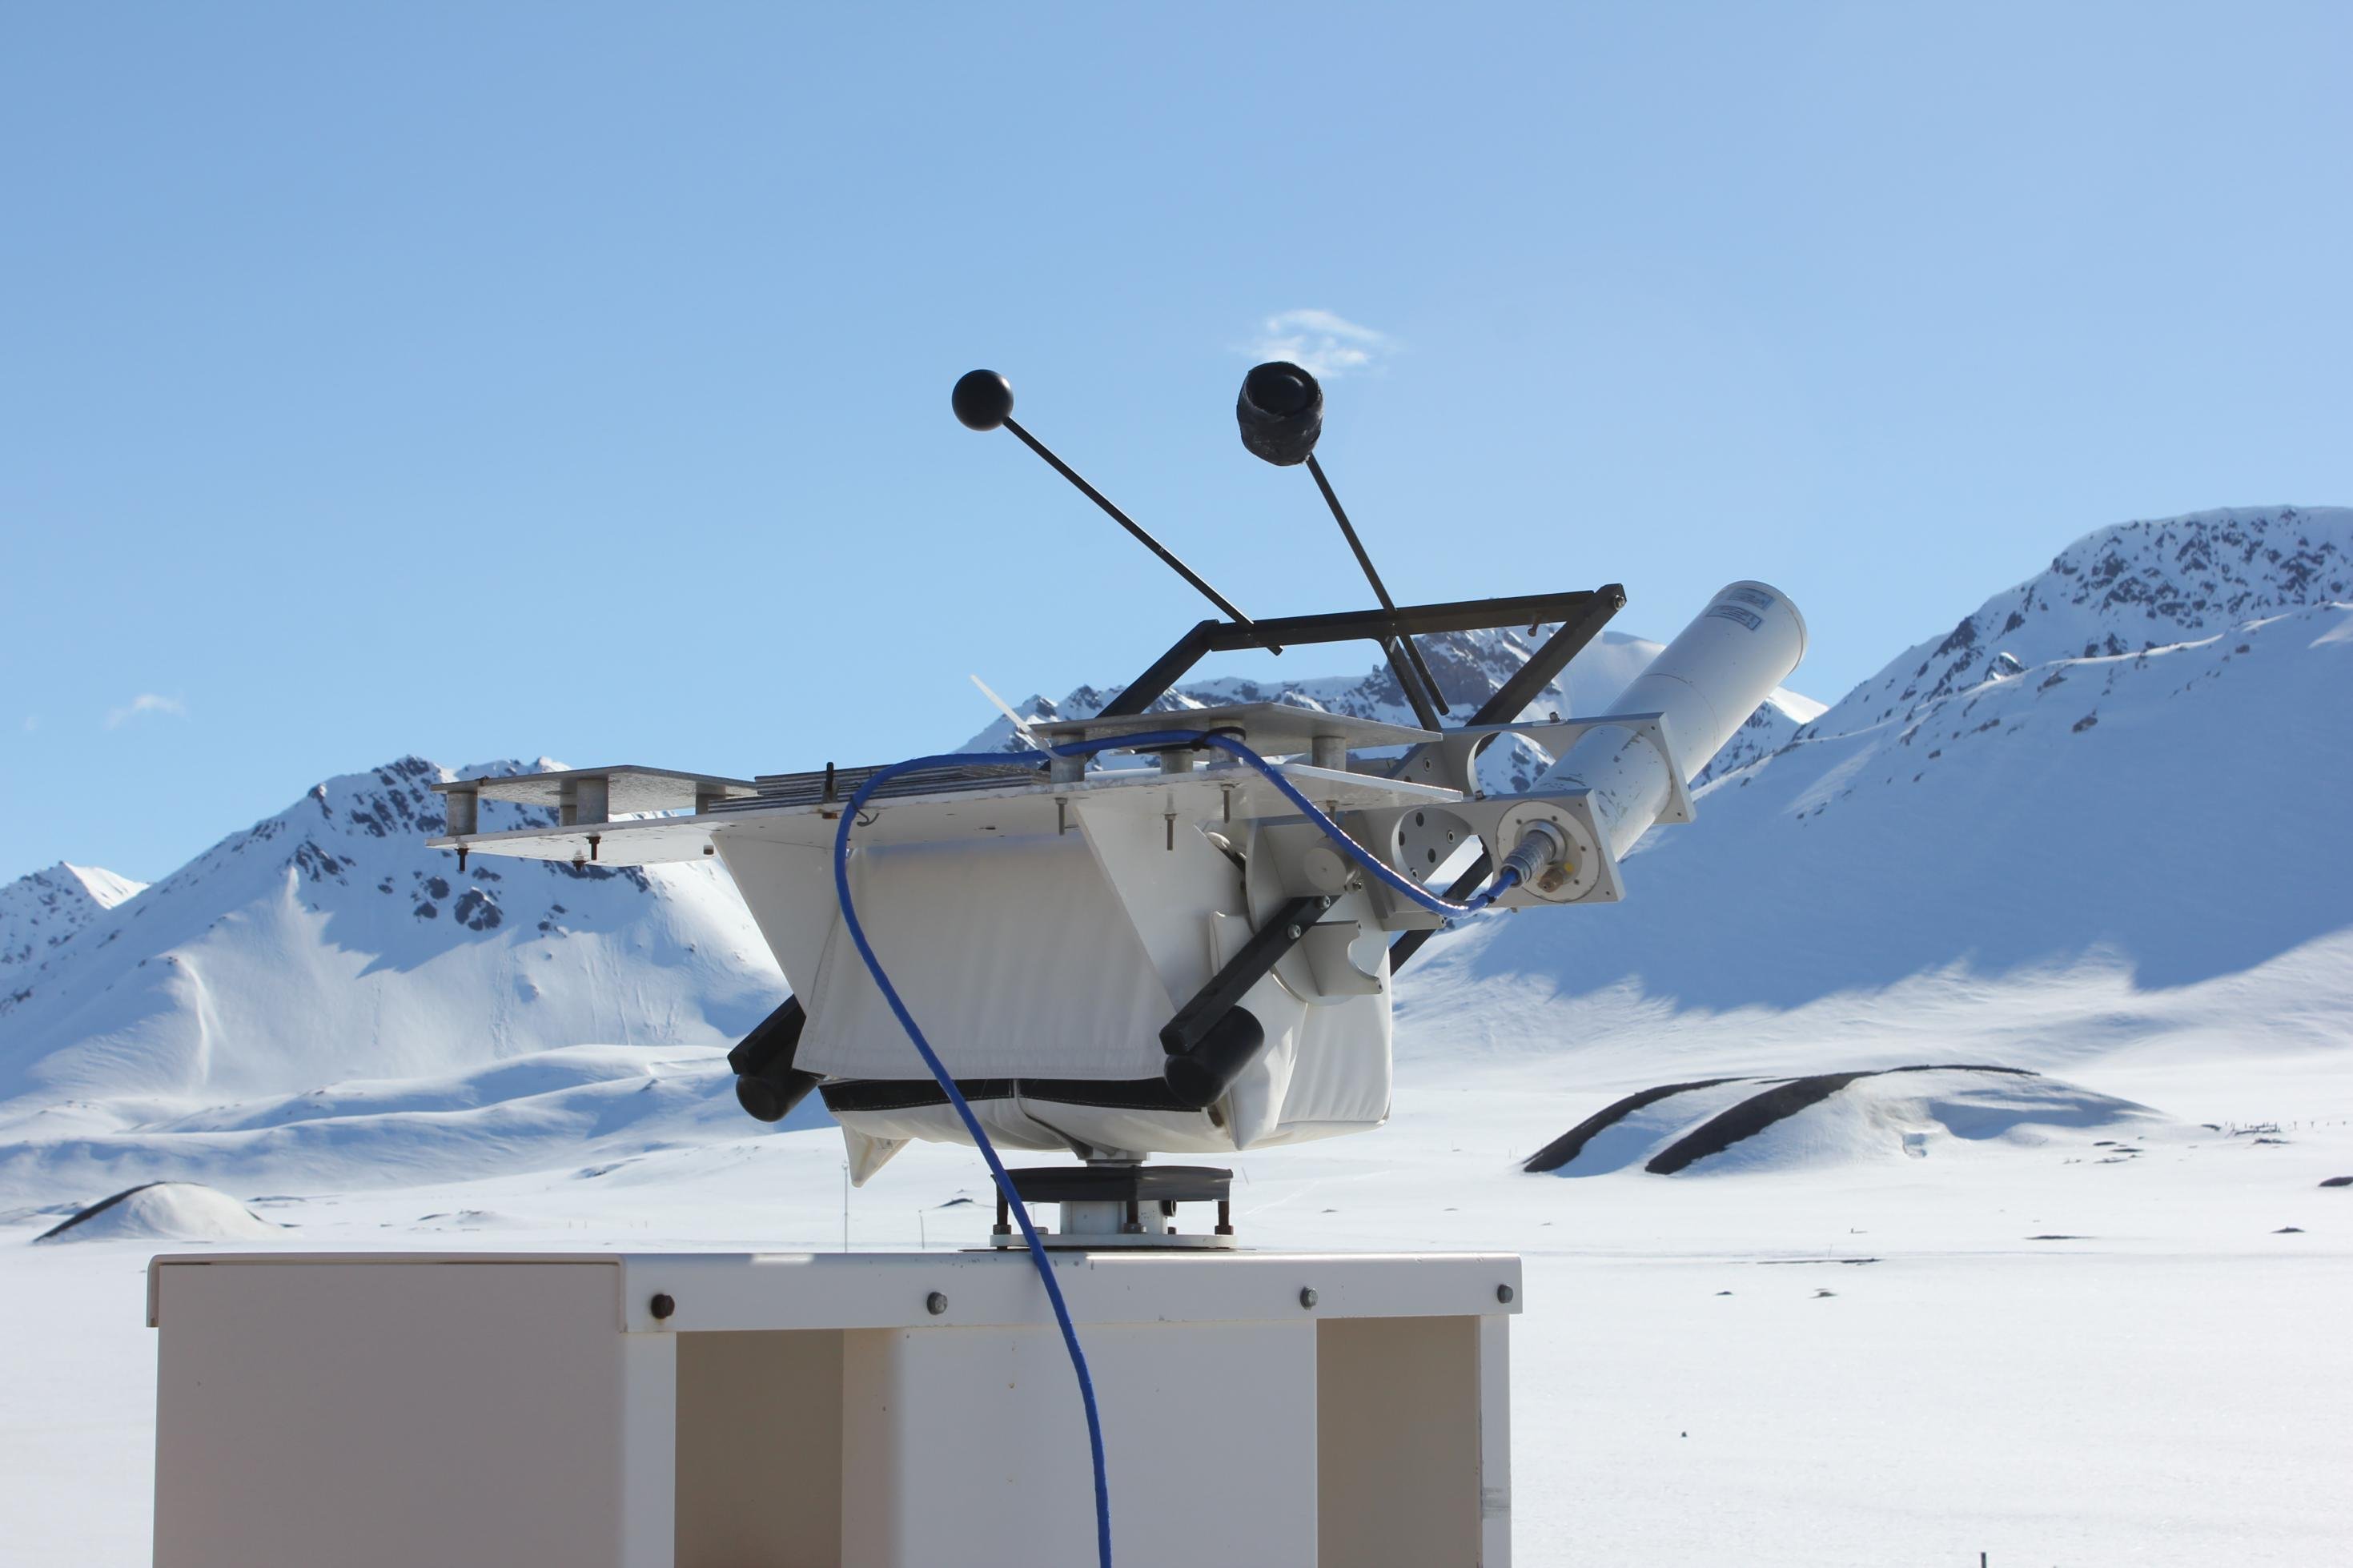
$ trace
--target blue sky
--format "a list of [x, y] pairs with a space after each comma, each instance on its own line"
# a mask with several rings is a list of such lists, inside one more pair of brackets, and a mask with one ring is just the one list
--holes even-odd
[[[1335, 363], [1322, 455], [1393, 588], [1430, 601], [1624, 582], [1622, 628], [1664, 636], [1725, 579], [1764, 576], [1807, 609], [1814, 650], [1795, 685], [1828, 700], [2101, 523], [2219, 505], [2353, 501], [2352, 6], [2328, 5], [1255, 7], [311, 6], [10, 6], [0, 21], [0, 876], [66, 858], [152, 879], [323, 777], [414, 752], [448, 763], [535, 753], [744, 773], [890, 758], [965, 735], [987, 720], [968, 673], [1012, 696], [1129, 677], [1200, 614], [1187, 592], [1012, 442], [955, 426], [946, 391], [975, 364], [1011, 375], [1025, 422], [1256, 616], [1354, 607], [1366, 596], [1304, 476], [1250, 459], [1233, 435], [1234, 388], [1266, 344], [1295, 340]], [[1342, 648], [1307, 657], [1324, 671], [1372, 662]]]

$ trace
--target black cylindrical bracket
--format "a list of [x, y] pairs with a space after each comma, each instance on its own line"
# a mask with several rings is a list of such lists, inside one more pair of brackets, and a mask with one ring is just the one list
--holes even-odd
[[754, 1119], [769, 1123], [782, 1121], [819, 1084], [819, 1078], [794, 1067], [797, 1043], [807, 1017], [797, 998], [788, 998], [730, 1052], [728, 1062], [737, 1074], [735, 1089], [739, 1103]]
[[1204, 1110], [1219, 1100], [1263, 1047], [1266, 1037], [1262, 1022], [1246, 1007], [1236, 1005], [1227, 1009], [1185, 1053], [1166, 1058], [1162, 1077], [1176, 1100], [1187, 1109]]

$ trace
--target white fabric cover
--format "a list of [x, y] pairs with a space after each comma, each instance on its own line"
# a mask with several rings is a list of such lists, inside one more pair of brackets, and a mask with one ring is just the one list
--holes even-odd
[[[1069, 835], [951, 839], [856, 848], [850, 863], [851, 887], [870, 941], [934, 1048], [957, 1079], [1060, 1079], [1099, 1082], [1158, 1081], [1165, 1058], [1157, 1035], [1183, 1001], [1250, 938], [1239, 877], [1190, 824], [1170, 830], [1156, 817], [1135, 822], [1092, 813]], [[1307, 999], [1270, 973], [1242, 998], [1265, 1028], [1266, 1045], [1219, 1104], [1204, 1112], [1082, 1106], [1027, 1095], [975, 1103], [992, 1137], [1009, 1149], [1212, 1154], [1366, 1130], [1386, 1121], [1391, 1089], [1389, 993]], [[839, 915], [828, 855], [808, 847], [726, 835], [720, 841], [728, 864], [809, 1016], [796, 1065], [828, 1078], [927, 1081], [930, 1075], [868, 973]], [[952, 1109], [944, 1105], [839, 1113], [862, 1181], [907, 1140], [969, 1142]], [[1334, 910], [1334, 918], [1366, 918], [1357, 893]]]
[[[1021, 1075], [1106, 1080], [1155, 1077], [1165, 1057], [1156, 1036], [1176, 1007], [1079, 834], [1060, 837], [955, 841], [855, 849], [850, 863], [851, 889], [869, 941], [936, 1053], [958, 1079]], [[820, 1074], [877, 1079], [926, 1079], [929, 1073], [873, 983], [837, 912], [806, 1005], [811, 1018], [797, 1052], [797, 1066]]]

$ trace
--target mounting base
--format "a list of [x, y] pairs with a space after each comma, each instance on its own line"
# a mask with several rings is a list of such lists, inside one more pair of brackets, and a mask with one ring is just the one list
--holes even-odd
[[[1085, 1424], [1059, 1335], [1029, 1259], [985, 1252], [813, 1255], [202, 1255], [157, 1258], [149, 1270], [150, 1321], [160, 1328], [154, 1562], [162, 1568], [289, 1563], [501, 1563], [674, 1568], [757, 1563], [885, 1568], [1092, 1563], [1095, 1540]], [[1513, 1256], [1234, 1254], [1211, 1258], [1098, 1253], [1054, 1259], [1101, 1399], [1117, 1560], [1124, 1568], [1323, 1561], [1371, 1568], [1509, 1563], [1507, 1340], [1521, 1273]], [[1204, 1503], [1171, 1511], [1172, 1488]]]
[[[1237, 1245], [1230, 1213], [1231, 1172], [1228, 1169], [1122, 1162], [1095, 1162], [1081, 1166], [1010, 1169], [1007, 1173], [1025, 1205], [1050, 1204], [1060, 1206], [1060, 1228], [1039, 1231], [1044, 1247], [1058, 1250], [1133, 1249], [1230, 1250]], [[1183, 1234], [1174, 1225], [1178, 1204], [1213, 1201], [1218, 1206], [1215, 1230]], [[1026, 1242], [1012, 1225], [1009, 1207], [1000, 1194], [990, 1245], [997, 1249], [1026, 1248]]]

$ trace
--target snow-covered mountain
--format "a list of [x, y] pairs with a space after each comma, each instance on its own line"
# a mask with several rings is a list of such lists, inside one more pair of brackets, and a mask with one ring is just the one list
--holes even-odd
[[147, 886], [108, 870], [60, 862], [0, 887], [0, 995], [6, 993], [13, 972], [41, 958]]
[[2220, 510], [2104, 528], [2075, 542], [2042, 573], [1994, 597], [1944, 635], [1914, 646], [1851, 693], [1814, 732], [1841, 733], [1907, 717], [1955, 693], [2031, 667], [2154, 651], [2310, 605], [2353, 602], [2353, 510], [2279, 508]]
[[[0, 1004], [0, 1142], [100, 1137], [170, 1128], [222, 1103], [280, 1105], [268, 1120], [295, 1121], [325, 1110], [337, 1085], [457, 1079], [582, 1043], [718, 1048], [738, 1037], [786, 994], [781, 976], [724, 873], [709, 865], [638, 868], [501, 860], [457, 872], [453, 857], [424, 847], [440, 826], [440, 800], [427, 786], [452, 774], [409, 756], [370, 772], [326, 780], [285, 810], [223, 840], [168, 878], [93, 919], [71, 938], [8, 968]], [[602, 1064], [529, 1073], [535, 1092], [612, 1076]], [[524, 826], [526, 808], [499, 806], [502, 824]]]
[[[2103, 529], [2071, 545], [2049, 568], [1903, 655], [1769, 753], [1719, 774], [1699, 794], [1696, 823], [1652, 833], [1629, 862], [1627, 904], [1562, 932], [1556, 922], [1499, 921], [1430, 947], [1423, 1005], [1458, 1004], [1457, 985], [1516, 977], [1553, 999], [1619, 991], [1683, 1008], [1784, 1007], [1939, 973], [1993, 979], [2087, 963], [2120, 966], [2142, 990], [2174, 987], [2251, 970], [2353, 928], [2353, 817], [2335, 802], [2353, 770], [2353, 510], [2276, 509], [2218, 511]], [[2257, 1004], [2249, 1028], [2271, 1026]]]
[[[1837, 1010], [1843, 1041], [1878, 1029], [1898, 1052], [1919, 1035], [1918, 986], [1938, 985], [1942, 1037], [1916, 1059], [1993, 1059], [1944, 1050], [1966, 1009], [2087, 971], [2111, 976], [2096, 1033], [2164, 1030], [2150, 993], [2229, 981], [2228, 1016], [2271, 1037], [2342, 1041], [2338, 997], [2353, 970], [2353, 818], [2330, 807], [2353, 755], [2353, 511], [2230, 510], [2101, 530], [1830, 707], [1777, 692], [1705, 777], [1695, 824], [1652, 834], [1630, 861], [1624, 906], [1477, 925], [1429, 945], [1399, 986], [1401, 1057], [1498, 1045], [1551, 1052], [1609, 1026], [1662, 1037], [1728, 1013], [1760, 1044], [1744, 1072], [1841, 1070], [1773, 1021]], [[422, 847], [438, 825], [438, 765], [412, 757], [327, 783], [132, 898], [95, 873], [41, 873], [12, 887], [11, 957], [0, 977], [0, 1198], [95, 1197], [146, 1179], [223, 1180], [247, 1193], [586, 1161], [595, 1171], [663, 1145], [750, 1134], [726, 1094], [723, 1051], [783, 995], [783, 982], [723, 872], [711, 864], [643, 869], [491, 859], [459, 876], [451, 857]], [[1187, 683], [1170, 707], [1273, 699], [1400, 721], [1408, 716], [1386, 668], [1357, 677]], [[1532, 639], [1512, 630], [1429, 639], [1426, 649], [1457, 710], [1471, 708], [1527, 658]], [[1658, 645], [1607, 633], [1531, 710], [1604, 712]], [[1533, 749], [1495, 760], [1491, 787], [1519, 787], [1549, 761]], [[1086, 688], [1027, 708], [1040, 718], [1092, 710], [1116, 689]], [[2068, 1052], [2046, 1042], [2006, 1054], [2064, 1068]], [[487, 823], [526, 821], [520, 808], [486, 805]], [[1003, 746], [1012, 727], [1000, 721], [970, 744]]]

